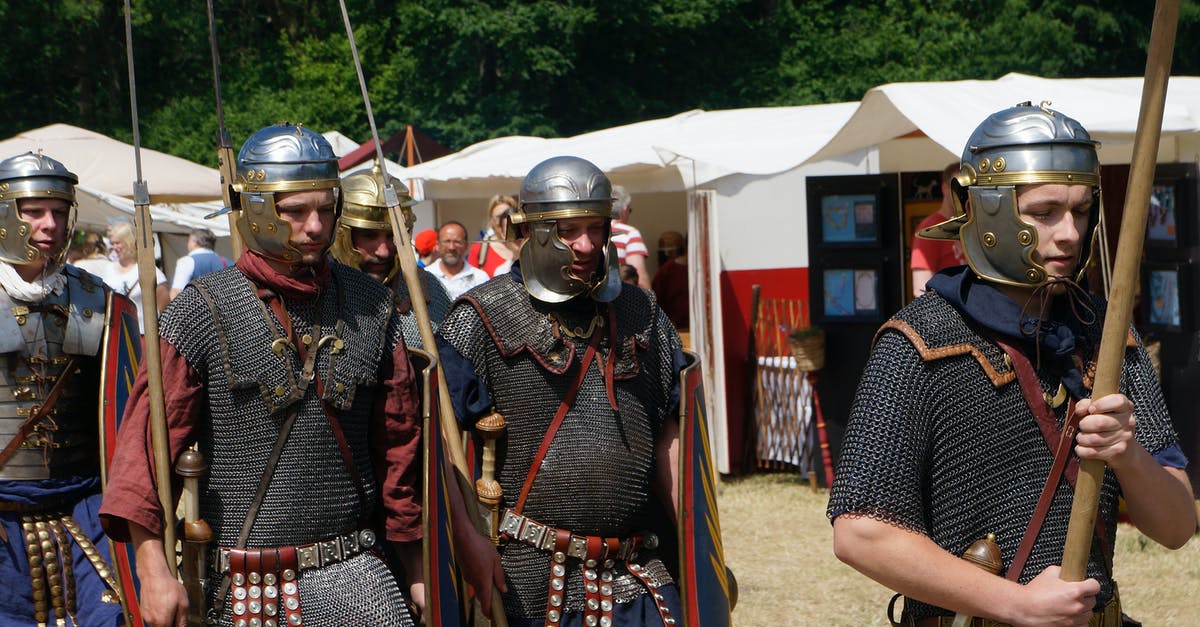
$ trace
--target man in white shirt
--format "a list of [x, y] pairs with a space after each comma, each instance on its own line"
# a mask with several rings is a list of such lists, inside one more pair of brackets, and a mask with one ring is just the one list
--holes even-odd
[[188, 254], [177, 261], [170, 289], [170, 298], [174, 299], [187, 285], [191, 280], [205, 274], [219, 270], [233, 264], [230, 260], [212, 251], [216, 242], [216, 238], [212, 231], [206, 228], [197, 228], [192, 231], [187, 241]]
[[457, 221], [451, 221], [442, 225], [438, 232], [438, 248], [440, 258], [425, 268], [440, 280], [452, 301], [473, 287], [489, 280], [487, 273], [465, 262], [469, 244], [465, 227]]

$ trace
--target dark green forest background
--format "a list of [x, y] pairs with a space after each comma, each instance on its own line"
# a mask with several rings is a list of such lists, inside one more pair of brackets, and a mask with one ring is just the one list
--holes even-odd
[[[886, 0], [868, 3], [839, 0], [625, 0], [544, 2], [347, 0], [381, 132], [385, 137], [411, 123], [452, 149], [502, 135], [564, 136], [689, 110], [856, 101], [872, 86], [899, 81], [993, 79], [1014, 71], [1049, 77], [1133, 76], [1143, 73], [1153, 5], [1149, 0]], [[361, 141], [370, 136], [336, 0], [216, 0], [227, 123], [236, 144], [259, 127], [286, 118], [320, 131], [337, 129]], [[55, 122], [72, 123], [129, 141], [131, 136], [122, 2], [115, 0], [0, 0], [0, 22], [5, 25], [0, 57], [4, 86], [0, 93], [0, 138]], [[212, 165], [216, 121], [204, 0], [133, 0], [135, 46], [143, 145]], [[1174, 61], [1174, 74], [1200, 74], [1200, 0], [1183, 0]]]

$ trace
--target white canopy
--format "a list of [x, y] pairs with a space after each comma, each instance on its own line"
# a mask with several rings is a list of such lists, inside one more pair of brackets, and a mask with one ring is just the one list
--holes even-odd
[[[1051, 107], [1075, 118], [1097, 139], [1104, 144], [1120, 145], [1132, 142], [1136, 129], [1143, 82], [1142, 77], [1118, 78], [1050, 79], [1014, 73], [989, 81], [970, 80], [966, 81], [897, 83], [883, 85], [869, 90], [849, 120], [828, 143], [807, 160], [813, 162], [880, 145], [887, 141], [919, 132], [947, 151], [946, 159], [959, 156], [971, 133], [986, 115], [1024, 101], [1049, 102]], [[1200, 133], [1200, 77], [1170, 77], [1162, 130], [1164, 136]]]
[[798, 166], [828, 140], [855, 110], [855, 102], [824, 105], [742, 109], [710, 112], [695, 110], [669, 117], [611, 128], [566, 138], [504, 137], [478, 143], [450, 155], [405, 169], [390, 168], [393, 175], [405, 180], [422, 179], [431, 197], [440, 198], [480, 196], [475, 187], [494, 189], [515, 187], [530, 169], [542, 160], [559, 155], [575, 155], [589, 160], [620, 182], [631, 182], [632, 191], [680, 191], [735, 173], [766, 175], [782, 172]]
[[[95, 132], [65, 124], [55, 124], [21, 133], [0, 142], [0, 158], [28, 152], [41, 152], [60, 161], [80, 178], [78, 190], [80, 224], [103, 225], [113, 217], [131, 217], [134, 212], [132, 190], [136, 172], [133, 146]], [[217, 170], [144, 147], [141, 152], [143, 175], [150, 192], [155, 230], [181, 233], [200, 226], [207, 227], [220, 237], [229, 235], [228, 222], [223, 218], [203, 221], [203, 215], [220, 208], [220, 178]]]

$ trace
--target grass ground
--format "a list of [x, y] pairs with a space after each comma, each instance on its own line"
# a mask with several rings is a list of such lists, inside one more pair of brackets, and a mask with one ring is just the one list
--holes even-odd
[[[718, 496], [726, 562], [738, 578], [740, 599], [732, 618], [738, 627], [812, 626], [844, 625], [849, 626], [889, 625], [884, 613], [891, 592], [839, 562], [832, 553], [832, 531], [824, 513], [828, 492], [815, 493], [794, 474], [761, 474], [722, 481]], [[1171, 625], [1200, 625], [1200, 538], [1195, 538], [1180, 551], [1169, 551], [1144, 537], [1134, 528], [1122, 525], [1118, 532], [1115, 571], [1126, 612], [1149, 627]]]

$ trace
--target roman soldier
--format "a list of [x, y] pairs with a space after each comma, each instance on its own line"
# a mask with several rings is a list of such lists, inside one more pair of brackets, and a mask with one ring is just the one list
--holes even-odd
[[[397, 310], [401, 316], [405, 340], [408, 346], [420, 348], [422, 346], [407, 285], [400, 273], [400, 266], [384, 193], [386, 185], [379, 167], [375, 166], [372, 170], [356, 172], [344, 178], [342, 182], [343, 203], [330, 253], [337, 261], [359, 269], [392, 289]], [[442, 283], [423, 269], [418, 269], [430, 317], [435, 331], [449, 309], [450, 301]], [[404, 188], [398, 184], [407, 228], [411, 236], [415, 216], [411, 209], [411, 198], [402, 193]]]
[[659, 533], [673, 524], [676, 469], [670, 458], [678, 443], [678, 374], [683, 361], [679, 337], [650, 292], [620, 282], [610, 244], [613, 197], [609, 178], [591, 162], [575, 157], [555, 157], [536, 165], [523, 181], [518, 209], [511, 214], [509, 233], [524, 240], [513, 270], [473, 289], [455, 301], [439, 332], [440, 353], [457, 416], [482, 437], [498, 441], [495, 465], [495, 490], [480, 491], [495, 504], [495, 546], [465, 522], [454, 525], [466, 576], [478, 592], [500, 586], [509, 625], [671, 625], [680, 619], [679, 593], [659, 553]]
[[[159, 330], [172, 461], [193, 441], [209, 463], [199, 486], [200, 514], [214, 532], [207, 581], [209, 621], [226, 625], [412, 625], [405, 595], [379, 549], [382, 541], [392, 542], [402, 557], [412, 603], [422, 604], [418, 451], [420, 439], [415, 382], [403, 339], [401, 322], [386, 288], [359, 271], [327, 259], [341, 200], [337, 160], [324, 137], [298, 125], [282, 124], [261, 129], [245, 142], [237, 158], [235, 192], [241, 215], [236, 225], [247, 248], [235, 266], [200, 277], [187, 286], [162, 315]], [[134, 388], [134, 404], [123, 426], [102, 514], [109, 533], [136, 543], [143, 614], [149, 624], [175, 624], [187, 609], [185, 590], [168, 572], [161, 541], [162, 517], [152, 482], [145, 373]]]
[[[921, 232], [922, 237], [949, 238], [961, 243], [969, 265], [940, 271], [928, 282], [929, 291], [901, 310], [880, 329], [856, 394], [829, 503], [836, 554], [845, 562], [904, 596], [903, 617], [894, 620], [905, 625], [950, 625], [956, 613], [986, 625], [1123, 624], [1111, 567], [1119, 496], [1124, 495], [1132, 521], [1149, 537], [1169, 547], [1183, 546], [1197, 526], [1184, 459], [1153, 368], [1139, 339], [1130, 331], [1119, 393], [1092, 399], [1091, 391], [1106, 302], [1080, 285], [1094, 247], [1101, 213], [1098, 144], [1077, 121], [1046, 106], [1026, 103], [991, 114], [970, 136], [952, 187], [957, 216]], [[1058, 577], [1080, 458], [1107, 462], [1085, 581], [1067, 583]], [[973, 543], [993, 535], [1001, 577], [959, 558]]]
[[100, 387], [107, 312], [113, 296], [100, 279], [64, 262], [75, 217], [77, 176], [57, 160], [42, 154], [26, 153], [0, 161], [0, 349], [8, 365], [0, 371], [0, 536], [4, 549], [0, 554], [0, 575], [5, 583], [0, 599], [0, 623], [7, 625], [83, 624], [88, 625], [116, 625], [125, 623], [120, 586], [114, 576], [109, 543], [95, 515], [101, 499]]

